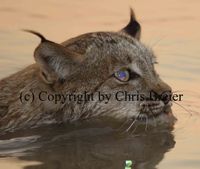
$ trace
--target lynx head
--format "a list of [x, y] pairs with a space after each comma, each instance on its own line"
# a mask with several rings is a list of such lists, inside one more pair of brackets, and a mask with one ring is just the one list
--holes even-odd
[[[41, 43], [36, 49], [34, 55], [36, 62], [40, 66], [42, 80], [46, 85], [50, 85], [56, 91], [65, 93], [74, 92], [81, 93], [85, 91], [95, 94], [94, 101], [87, 101], [81, 104], [75, 104], [67, 102], [66, 104], [60, 106], [60, 111], [63, 111], [67, 118], [66, 114], [73, 114], [73, 119], [85, 118], [97, 116], [110, 116], [119, 119], [137, 119], [138, 121], [142, 121], [148, 118], [148, 122], [155, 120], [169, 122], [171, 118], [171, 104], [169, 97], [162, 97], [158, 100], [149, 100], [149, 93], [152, 91], [158, 95], [167, 92], [167, 96], [171, 95], [171, 87], [161, 80], [154, 67], [156, 61], [155, 56], [151, 49], [150, 49], [140, 42], [141, 27], [135, 17], [133, 10], [131, 10], [131, 15], [129, 23], [124, 28], [117, 32], [97, 32], [85, 34], [71, 39], [60, 44], [47, 40], [40, 34], [32, 31], [32, 33], [36, 34], [41, 37]], [[142, 93], [145, 97], [143, 100], [128, 101], [124, 100], [125, 96], [124, 91], [130, 94]], [[100, 92], [106, 94], [112, 94], [112, 96], [106, 105], [105, 102], [98, 99], [98, 93]], [[117, 100], [116, 97], [116, 93], [122, 90], [121, 94], [118, 93]]]

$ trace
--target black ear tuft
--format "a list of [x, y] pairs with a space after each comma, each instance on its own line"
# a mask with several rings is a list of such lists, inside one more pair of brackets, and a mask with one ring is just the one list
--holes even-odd
[[38, 32], [32, 30], [24, 29], [23, 30], [23, 31], [31, 33], [37, 36], [41, 39], [41, 43], [42, 42], [48, 41], [43, 35]]
[[135, 14], [132, 8], [130, 8], [130, 20], [128, 24], [122, 29], [122, 31], [139, 40], [140, 38], [141, 31], [141, 27], [137, 20], [136, 19]]
[[56, 82], [63, 83], [64, 83], [65, 78], [72, 74], [73, 73], [77, 66], [81, 61], [82, 57], [76, 53], [71, 51], [67, 49], [62, 45], [46, 39], [43, 35], [35, 31], [31, 30], [22, 30], [31, 33], [37, 36], [41, 39], [41, 43], [37, 46], [34, 52], [34, 58], [36, 62], [40, 69], [40, 75], [46, 84], [52, 84]]

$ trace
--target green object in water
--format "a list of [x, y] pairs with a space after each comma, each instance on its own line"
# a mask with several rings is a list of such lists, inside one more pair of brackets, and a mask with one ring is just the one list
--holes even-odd
[[126, 160], [125, 163], [125, 169], [132, 169], [132, 166], [131, 168], [132, 164], [132, 160]]

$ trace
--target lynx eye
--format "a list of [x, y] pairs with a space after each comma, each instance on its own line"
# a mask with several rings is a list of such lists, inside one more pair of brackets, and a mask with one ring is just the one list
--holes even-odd
[[129, 70], [123, 69], [125, 70], [120, 70], [114, 73], [115, 79], [116, 77], [119, 81], [126, 82], [130, 80], [130, 74]]

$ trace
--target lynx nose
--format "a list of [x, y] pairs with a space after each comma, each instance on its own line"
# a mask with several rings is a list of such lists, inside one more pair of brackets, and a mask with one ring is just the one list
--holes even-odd
[[172, 91], [170, 90], [171, 91], [167, 91], [163, 93], [162, 92], [161, 99], [164, 103], [166, 105], [171, 101]]
[[155, 98], [159, 98], [159, 100], [164, 101], [162, 102], [166, 105], [171, 101], [172, 91], [171, 90], [162, 92], [163, 93], [159, 93], [157, 92], [152, 90], [151, 92], [153, 92]]
[[159, 79], [157, 83], [158, 84], [156, 84], [151, 88], [156, 97], [158, 98], [166, 105], [171, 101], [172, 93], [172, 88], [170, 86], [160, 79]]

